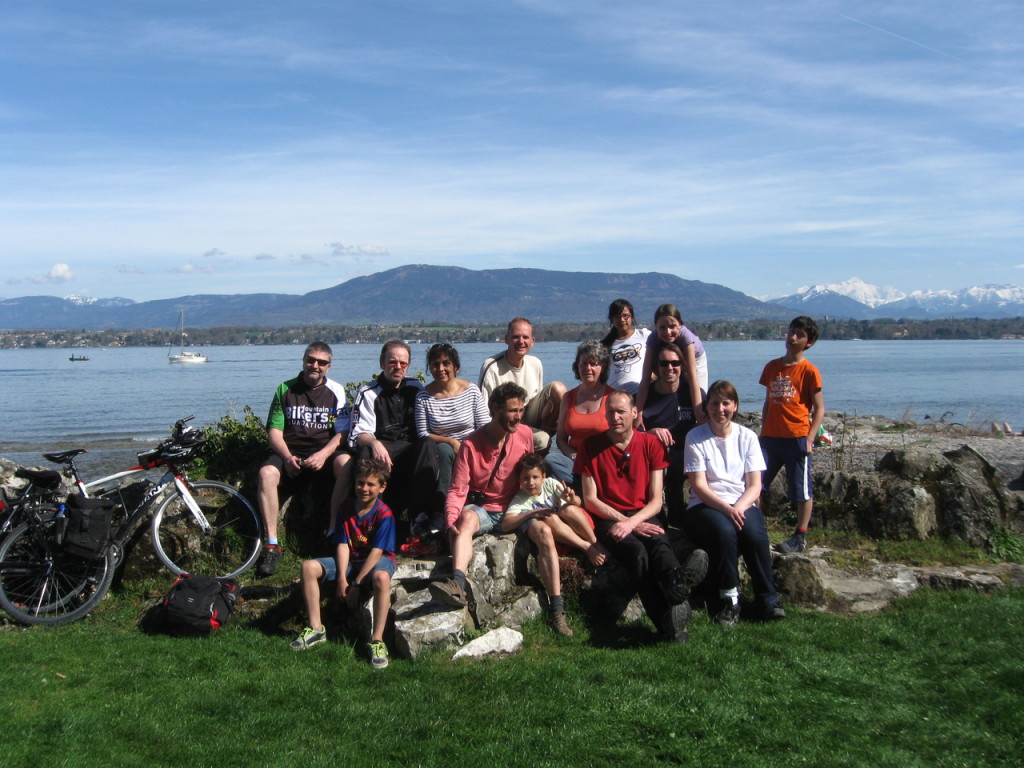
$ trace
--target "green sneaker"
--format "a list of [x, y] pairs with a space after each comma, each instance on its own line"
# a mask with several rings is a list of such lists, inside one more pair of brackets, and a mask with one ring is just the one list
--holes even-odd
[[389, 659], [386, 644], [382, 641], [371, 641], [368, 645], [371, 666], [375, 669], [382, 669], [387, 667], [389, 663]]
[[306, 626], [290, 644], [290, 649], [296, 651], [306, 650], [316, 645], [326, 641], [326, 633], [324, 629], [317, 630]]

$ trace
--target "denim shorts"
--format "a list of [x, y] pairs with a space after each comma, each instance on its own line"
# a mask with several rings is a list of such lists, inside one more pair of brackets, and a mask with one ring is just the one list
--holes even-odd
[[464, 510], [470, 509], [476, 512], [480, 526], [475, 535], [483, 535], [491, 532], [496, 528], [498, 533], [502, 533], [501, 524], [504, 512], [491, 512], [477, 505], [465, 505]]
[[[336, 558], [330, 557], [324, 557], [315, 559], [322, 567], [324, 571], [324, 575], [320, 578], [320, 583], [335, 581], [337, 580], [337, 562]], [[385, 571], [391, 576], [395, 575], [396, 565], [395, 561], [388, 557], [382, 556], [373, 569], [370, 575], [378, 571]], [[350, 578], [354, 575], [357, 575], [362, 566], [364, 561], [351, 561], [349, 564], [347, 577]]]

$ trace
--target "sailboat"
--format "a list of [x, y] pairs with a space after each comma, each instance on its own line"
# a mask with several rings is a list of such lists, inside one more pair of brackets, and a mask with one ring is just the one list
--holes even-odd
[[179, 348], [178, 354], [172, 354], [173, 347], [168, 348], [168, 363], [183, 364], [208, 363], [208, 357], [197, 352], [186, 352], [184, 349], [184, 339], [186, 335], [184, 328], [184, 309], [180, 310], [178, 329], [180, 333]]

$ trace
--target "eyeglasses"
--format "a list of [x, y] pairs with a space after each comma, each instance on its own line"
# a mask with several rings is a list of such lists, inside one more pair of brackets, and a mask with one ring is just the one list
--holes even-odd
[[305, 359], [305, 363], [310, 366], [315, 365], [323, 368], [330, 367], [331, 363], [331, 360], [320, 359], [315, 357], [307, 356]]
[[619, 315], [618, 314], [618, 319], [625, 320], [629, 320], [633, 319], [633, 315], [627, 312], [624, 312]]
[[659, 366], [664, 368], [671, 367], [681, 367], [682, 362], [678, 360], [669, 360], [659, 359], [658, 362]]
[[388, 367], [408, 368], [410, 364], [408, 361], [389, 360], [385, 362]]

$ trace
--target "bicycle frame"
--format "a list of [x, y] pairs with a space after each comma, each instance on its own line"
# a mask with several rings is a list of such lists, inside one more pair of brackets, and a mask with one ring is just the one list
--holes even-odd
[[167, 487], [173, 484], [176, 491], [193, 515], [204, 533], [210, 533], [212, 526], [189, 491], [187, 476], [169, 463], [159, 460], [147, 465], [141, 465], [86, 483], [82, 479], [72, 457], [67, 462], [72, 479], [83, 496], [90, 497], [90, 488], [93, 492], [111, 484], [111, 490], [118, 490], [112, 484], [125, 478], [162, 466], [168, 467], [162, 477], [153, 483], [139, 502], [131, 511], [122, 503], [126, 513], [126, 518], [114, 535], [114, 542], [121, 546], [145, 515], [151, 503], [162, 494]]

